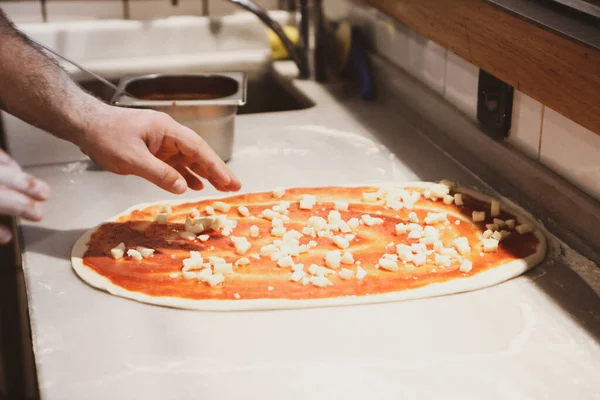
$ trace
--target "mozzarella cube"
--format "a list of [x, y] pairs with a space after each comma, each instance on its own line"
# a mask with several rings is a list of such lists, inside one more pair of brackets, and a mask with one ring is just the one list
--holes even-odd
[[266, 209], [261, 212], [261, 216], [266, 219], [268, 220], [272, 220], [280, 216], [277, 212], [274, 211], [269, 209]]
[[339, 275], [342, 279], [347, 280], [351, 279], [354, 275], [354, 272], [348, 269], [344, 268], [343, 268], [339, 271]]
[[349, 203], [346, 201], [334, 201], [334, 209], [338, 211], [348, 211], [349, 207]]
[[319, 287], [323, 287], [332, 286], [333, 284], [326, 277], [322, 276], [312, 276], [310, 279], [310, 283], [311, 283], [315, 286]]
[[514, 219], [510, 219], [505, 221], [506, 226], [511, 229], [514, 229], [516, 225], [516, 221]]
[[426, 253], [422, 252], [422, 253], [415, 254], [412, 258], [412, 262], [417, 266], [420, 266], [426, 264]]
[[453, 248], [443, 248], [439, 250], [439, 254], [442, 255], [447, 256], [454, 257], [458, 256], [458, 251]]
[[502, 240], [503, 237], [501, 232], [497, 231], [496, 231], [492, 234], [491, 238], [495, 239], [499, 241]]
[[210, 236], [211, 235], [205, 234], [201, 235], [200, 235], [196, 238], [202, 242], [205, 242], [209, 240]]
[[483, 232], [482, 237], [485, 239], [491, 238], [493, 234], [493, 231], [489, 230], [487, 230]]
[[440, 223], [444, 223], [447, 219], [447, 214], [445, 213], [437, 213], [429, 212], [425, 218], [424, 220], [425, 224], [432, 225]]
[[419, 223], [419, 220], [417, 214], [414, 212], [410, 212], [408, 216], [408, 218], [409, 222], [414, 223]]
[[443, 198], [443, 203], [449, 205], [453, 204], [454, 201], [454, 197], [451, 195], [445, 195]]
[[245, 206], [239, 206], [238, 208], [238, 212], [241, 216], [246, 217], [248, 217], [250, 214], [249, 209]]
[[426, 244], [421, 243], [417, 244], [416, 243], [410, 245], [410, 248], [413, 253], [419, 253], [426, 252], [427, 250]]
[[286, 228], [284, 227], [280, 227], [276, 228], [273, 228], [271, 231], [271, 235], [274, 236], [279, 237], [283, 237], [286, 232]]
[[348, 224], [344, 221], [340, 219], [336, 223], [338, 229], [343, 233], [348, 233], [352, 231], [352, 230]]
[[235, 293], [234, 296], [235, 299], [240, 299], [241, 297], [242, 296], [238, 293]]
[[398, 271], [398, 265], [397, 261], [391, 260], [384, 257], [378, 261], [379, 266], [383, 269], [389, 271]]
[[417, 230], [413, 230], [408, 234], [408, 238], [411, 239], [420, 239], [421, 237], [421, 232]]
[[193, 241], [196, 239], [196, 235], [194, 233], [185, 231], [184, 232], [180, 232], [179, 237], [185, 240]]
[[160, 213], [156, 215], [156, 219], [155, 220], [157, 224], [163, 225], [167, 224], [168, 217], [166, 213]]
[[412, 260], [413, 256], [412, 248], [411, 247], [404, 244], [398, 244], [396, 247], [396, 252], [398, 256], [402, 261], [407, 262]]
[[156, 250], [148, 248], [140, 246], [139, 246], [135, 249], [142, 255], [143, 258], [148, 258], [153, 256], [155, 251]]
[[467, 254], [471, 252], [471, 248], [467, 237], [460, 237], [453, 240], [452, 244], [461, 255], [463, 255]]
[[252, 225], [249, 230], [249, 236], [255, 238], [259, 236], [259, 229], [256, 225]]
[[341, 263], [344, 264], [353, 264], [354, 262], [353, 255], [349, 251], [345, 251], [342, 255], [341, 259]]
[[304, 194], [300, 196], [299, 208], [305, 210], [309, 210], [313, 208], [316, 204], [317, 200], [316, 201], [316, 196], [312, 195]]
[[181, 274], [176, 272], [175, 273], [171, 273], [170, 272], [169, 277], [173, 279], [175, 278], [178, 278]]
[[160, 208], [160, 213], [171, 214], [172, 212], [172, 207], [169, 205], [161, 205]]
[[340, 267], [341, 259], [342, 259], [341, 252], [339, 251], [328, 251], [325, 256], [325, 263], [327, 267], [331, 268], [336, 269]]
[[230, 210], [231, 206], [231, 205], [228, 204], [221, 201], [218, 201], [213, 204], [213, 208], [219, 211], [223, 212], [227, 212]]
[[247, 238], [243, 237], [238, 238], [236, 237], [231, 237], [231, 239], [234, 245], [236, 252], [236, 253], [241, 255], [246, 253], [251, 247], [251, 245]]
[[306, 273], [302, 270], [298, 270], [294, 272], [293, 272], [291, 276], [290, 277], [290, 281], [296, 282], [300, 282], [306, 275]]
[[333, 239], [335, 245], [342, 249], [345, 249], [349, 247], [350, 245], [349, 241], [346, 239], [342, 237], [338, 236], [334, 236]]
[[233, 267], [231, 263], [218, 263], [220, 264], [215, 264], [213, 267], [215, 275], [216, 274], [232, 274], [233, 272]]
[[273, 218], [271, 222], [272, 222], [272, 228], [280, 228], [284, 226], [284, 224], [282, 220], [278, 218]]
[[502, 228], [506, 226], [506, 224], [504, 220], [496, 218], [494, 218], [493, 221], [493, 223], [497, 225], [500, 228]]
[[212, 287], [215, 287], [221, 284], [225, 281], [225, 278], [223, 274], [219, 273], [210, 276], [206, 278], [206, 282]]
[[245, 266], [251, 263], [249, 259], [244, 257], [237, 260], [234, 265], [237, 267]]
[[475, 222], [481, 222], [485, 221], [486, 215], [484, 211], [473, 211], [472, 216], [472, 221]]
[[307, 226], [302, 229], [302, 234], [313, 237], [316, 237], [316, 232], [314, 228], [310, 227]]
[[441, 181], [440, 179], [440, 184], [447, 186], [449, 189], [453, 189], [457, 186], [455, 182], [446, 179], [442, 179]]
[[315, 231], [320, 231], [324, 229], [327, 223], [327, 222], [324, 218], [320, 217], [313, 216], [308, 219], [307, 225], [308, 227], [312, 227]]
[[193, 208], [191, 212], [192, 219], [193, 218], [200, 218], [200, 213], [198, 209], [197, 208]]
[[472, 269], [472, 262], [469, 260], [466, 259], [462, 261], [462, 262], [459, 269], [460, 272], [467, 273], [471, 271]]
[[376, 192], [374, 193], [362, 193], [362, 200], [363, 202], [372, 203], [377, 201], [378, 200], [378, 196]]
[[281, 198], [283, 197], [285, 193], [285, 189], [281, 188], [275, 188], [272, 193], [275, 198]]
[[500, 202], [497, 200], [492, 200], [491, 202], [490, 211], [490, 215], [493, 217], [495, 217], [499, 215], [500, 213]]
[[523, 234], [532, 232], [533, 230], [533, 226], [530, 224], [524, 223], [526, 224], [521, 224], [515, 227], [515, 229], [519, 234]]
[[289, 268], [293, 266], [295, 264], [294, 263], [291, 256], [283, 256], [277, 260], [277, 266], [281, 268]]
[[226, 261], [224, 258], [215, 256], [210, 256], [208, 261], [209, 261], [210, 264], [214, 266], [216, 264], [226, 263]]
[[447, 267], [451, 265], [451, 260], [450, 256], [447, 256], [439, 254], [435, 254], [434, 259], [434, 264], [438, 265], [439, 266]]
[[497, 231], [499, 228], [497, 224], [486, 224], [486, 227], [488, 230]]
[[112, 259], [118, 260], [123, 258], [124, 254], [125, 253], [123, 249], [117, 247], [110, 249], [111, 255], [114, 258]]
[[206, 206], [205, 209], [205, 213], [208, 215], [215, 215], [215, 211], [213, 207], [209, 206]]
[[304, 264], [298, 263], [299, 264], [295, 264], [290, 268], [292, 268], [292, 272], [293, 271], [303, 270], [304, 266]]
[[454, 204], [458, 206], [463, 206], [464, 204], [463, 199], [463, 195], [459, 193], [458, 193], [454, 195]]
[[422, 236], [426, 238], [435, 238], [435, 239], [439, 238], [440, 233], [438, 229], [437, 229], [432, 226], [427, 226], [423, 229], [422, 234]]
[[362, 280], [367, 274], [365, 270], [359, 266], [357, 266], [357, 268], [356, 275], [357, 279]]
[[407, 227], [404, 223], [400, 223], [395, 226], [395, 231], [396, 235], [400, 235], [406, 233], [407, 231]]
[[482, 241], [484, 249], [484, 252], [496, 252], [498, 249], [499, 240], [498, 240], [491, 238], [489, 239], [483, 239]]
[[443, 198], [444, 196], [449, 194], [450, 189], [447, 185], [441, 184], [435, 184], [433, 185], [432, 185], [430, 190], [433, 197], [439, 198]]
[[348, 226], [353, 230], [355, 230], [358, 228], [359, 224], [359, 219], [357, 218], [351, 218], [351, 219], [347, 221]]
[[281, 258], [286, 256], [286, 253], [285, 253], [281, 251], [275, 251], [277, 252], [273, 252], [270, 256], [271, 261], [276, 261]]
[[128, 251], [127, 249], [127, 256], [139, 261], [143, 259], [142, 255], [138, 251], [133, 249], [129, 249]]

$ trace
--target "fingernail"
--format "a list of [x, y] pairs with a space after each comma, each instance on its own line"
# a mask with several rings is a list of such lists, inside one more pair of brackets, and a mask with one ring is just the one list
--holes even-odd
[[36, 184], [35, 191], [40, 197], [44, 199], [48, 199], [50, 196], [51, 189], [49, 185], [47, 183], [38, 180]]
[[10, 242], [12, 238], [12, 232], [8, 228], [4, 226], [0, 226], [0, 244], [6, 244]]
[[187, 187], [186, 181], [180, 178], [178, 179], [177, 179], [173, 186], [174, 191], [177, 193], [184, 193]]

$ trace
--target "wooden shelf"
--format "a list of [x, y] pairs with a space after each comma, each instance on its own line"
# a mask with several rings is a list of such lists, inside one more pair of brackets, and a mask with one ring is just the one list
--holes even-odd
[[482, 0], [456, 0], [450, 1], [428, 0], [366, 0], [366, 2], [502, 80], [519, 90], [596, 133], [600, 135], [600, 50], [591, 47], [533, 23]]

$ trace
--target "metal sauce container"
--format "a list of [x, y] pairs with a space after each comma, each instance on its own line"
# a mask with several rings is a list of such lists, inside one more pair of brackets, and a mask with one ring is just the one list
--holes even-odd
[[124, 78], [119, 83], [119, 89], [124, 90], [136, 97], [134, 99], [120, 92], [116, 93], [112, 100], [112, 104], [123, 107], [152, 109], [166, 113], [179, 123], [193, 130], [207, 142], [224, 161], [228, 161], [232, 155], [234, 136], [234, 123], [238, 106], [246, 104], [247, 80], [245, 74], [235, 72], [231, 73], [158, 74]]

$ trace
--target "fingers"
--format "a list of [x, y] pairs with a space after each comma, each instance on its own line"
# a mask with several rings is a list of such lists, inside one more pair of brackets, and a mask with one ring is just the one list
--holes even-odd
[[189, 160], [191, 165], [195, 165], [200, 166], [192, 170], [208, 180], [214, 187], [221, 191], [236, 190], [240, 189], [241, 185], [238, 179], [208, 144], [193, 131], [171, 120], [170, 129], [169, 134], [176, 140], [177, 146], [181, 153]]
[[12, 234], [11, 230], [7, 227], [2, 225], [0, 225], [0, 245], [6, 244], [10, 242], [12, 239]]
[[199, 191], [203, 189], [204, 185], [200, 179], [200, 178], [195, 175], [186, 167], [182, 165], [177, 165], [179, 166], [175, 166], [176, 170], [183, 176], [186, 181], [189, 188], [193, 190]]
[[4, 167], [0, 166], [0, 184], [7, 187], [18, 191], [36, 200], [48, 200], [50, 193], [50, 186], [46, 183], [24, 172], [20, 168]]
[[129, 167], [130, 170], [125, 172], [139, 176], [155, 184], [163, 189], [176, 194], [181, 194], [185, 192], [187, 188], [186, 180], [176, 169], [152, 155], [144, 145], [136, 154], [135, 159]]
[[43, 216], [43, 206], [41, 202], [35, 200], [24, 194], [7, 187], [0, 187], [0, 214], [16, 216], [35, 221], [41, 220]]

